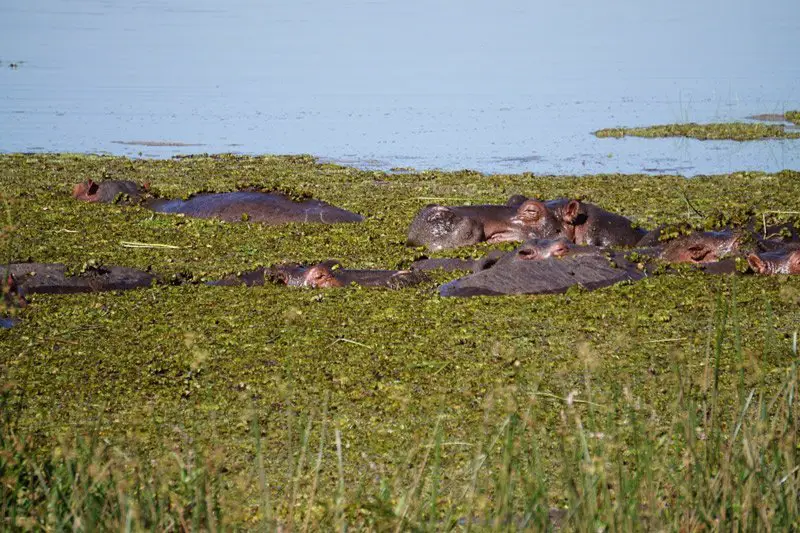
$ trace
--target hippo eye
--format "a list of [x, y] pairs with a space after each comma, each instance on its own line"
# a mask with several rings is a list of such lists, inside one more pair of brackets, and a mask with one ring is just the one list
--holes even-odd
[[562, 244], [557, 246], [552, 250], [551, 254], [556, 257], [562, 257], [568, 254], [569, 250], [569, 248]]

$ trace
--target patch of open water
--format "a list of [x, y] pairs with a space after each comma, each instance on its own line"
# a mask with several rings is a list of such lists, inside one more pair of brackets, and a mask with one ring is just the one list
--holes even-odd
[[0, 152], [45, 151], [95, 152], [147, 157], [206, 152], [269, 153], [311, 153], [321, 158], [367, 168], [473, 169], [485, 172], [524, 172], [563, 174], [631, 172], [706, 174], [743, 170], [800, 169], [800, 140], [745, 142], [674, 139], [596, 139], [590, 132], [604, 127], [743, 120], [752, 115], [800, 109], [800, 13], [795, 0], [752, 0], [648, 2], [621, 0], [601, 4], [586, 0], [534, 4], [523, 0], [440, 2], [374, 0], [277, 2], [189, 0], [33, 0], [0, 3]]

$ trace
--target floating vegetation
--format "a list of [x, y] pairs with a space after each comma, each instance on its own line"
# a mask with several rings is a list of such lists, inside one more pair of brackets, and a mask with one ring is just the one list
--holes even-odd
[[599, 130], [593, 133], [600, 138], [610, 137], [617, 138], [629, 136], [652, 138], [673, 137], [685, 137], [703, 140], [728, 140], [741, 141], [771, 139], [795, 139], [800, 138], [800, 132], [787, 131], [782, 125], [754, 123], [735, 123], [726, 123], [699, 124], [693, 123], [661, 125], [645, 127], [627, 128], [609, 128]]
[[[718, 227], [754, 219], [766, 225], [792, 219], [800, 209], [800, 172], [748, 172], [699, 177], [632, 175], [563, 176], [485, 175], [470, 171], [385, 173], [318, 163], [312, 156], [198, 156], [152, 160], [60, 154], [0, 154], [0, 174], [10, 214], [0, 251], [5, 261], [58, 262], [77, 272], [85, 265], [120, 265], [150, 271], [183, 284], [128, 291], [66, 295], [33, 294], [14, 328], [0, 330], [0, 378], [16, 385], [0, 405], [3, 529], [111, 529], [225, 529], [343, 530], [416, 530], [459, 529], [543, 528], [559, 519], [568, 531], [646, 525], [654, 530], [756, 529], [768, 519], [775, 530], [798, 527], [796, 335], [800, 317], [800, 276], [715, 276], [687, 269], [590, 292], [574, 289], [562, 295], [456, 299], [438, 298], [434, 287], [461, 274], [436, 272], [432, 282], [400, 290], [205, 286], [203, 281], [287, 261], [309, 263], [338, 258], [346, 268], [403, 269], [427, 252], [405, 246], [406, 229], [415, 213], [429, 202], [503, 203], [512, 193], [544, 198], [576, 197], [629, 217], [643, 227]], [[252, 187], [308, 195], [365, 215], [362, 224], [264, 226], [159, 214], [137, 206], [87, 204], [70, 198], [73, 184], [86, 179], [133, 179], [167, 198]], [[439, 257], [480, 257], [494, 247], [485, 244], [432, 255]]]

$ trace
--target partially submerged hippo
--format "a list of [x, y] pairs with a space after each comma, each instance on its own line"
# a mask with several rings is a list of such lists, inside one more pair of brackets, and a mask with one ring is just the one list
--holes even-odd
[[635, 227], [632, 221], [625, 217], [605, 210], [596, 205], [572, 199], [559, 199], [545, 202], [529, 198], [519, 206], [517, 219], [530, 229], [533, 236], [540, 238], [554, 238], [563, 237], [576, 244], [607, 247], [616, 246], [630, 247], [635, 245], [647, 233], [644, 229]]
[[[493, 243], [511, 241], [520, 241], [532, 236], [524, 222], [517, 218], [518, 208], [512, 205], [445, 206], [430, 203], [420, 211], [412, 221], [407, 234], [407, 244], [414, 246], [424, 246], [433, 251], [455, 248], [485, 242]], [[511, 202], [519, 197], [512, 197]]]
[[486, 242], [522, 241], [531, 238], [565, 238], [574, 243], [598, 246], [633, 246], [646, 234], [645, 230], [634, 227], [632, 221], [622, 216], [606, 211], [595, 205], [574, 200], [563, 199], [543, 201], [516, 195], [510, 198], [506, 205], [453, 206], [429, 205], [422, 209], [413, 220], [409, 229], [407, 242], [411, 245], [423, 245], [432, 250], [440, 250]]
[[11, 263], [9, 267], [9, 271], [16, 281], [21, 295], [36, 293], [66, 294], [101, 291], [122, 290], [151, 286], [156, 279], [154, 275], [146, 272], [126, 267], [112, 266], [91, 268], [79, 274], [72, 276], [67, 276], [66, 267], [62, 264], [32, 263]]
[[380, 287], [396, 289], [414, 285], [429, 280], [423, 272], [408, 270], [358, 270], [341, 268], [336, 261], [326, 261], [315, 265], [285, 264], [262, 268], [226, 277], [218, 281], [209, 282], [210, 285], [221, 285], [226, 286], [235, 285], [258, 286], [269, 282], [274, 283], [281, 283], [292, 286], [320, 288], [343, 287], [353, 284], [369, 287]]
[[499, 261], [493, 266], [445, 284], [439, 287], [439, 295], [444, 296], [463, 296], [518, 294], [541, 294], [565, 292], [571, 286], [578, 285], [591, 290], [615, 284], [620, 282], [640, 279], [646, 275], [628, 262], [612, 262], [602, 254], [591, 254], [532, 260], [521, 259], [518, 255], [512, 253]]
[[728, 256], [734, 255], [743, 251], [746, 239], [744, 234], [732, 231], [705, 231], [691, 233], [666, 242], [657, 248], [656, 256], [663, 261], [671, 263], [695, 263], [695, 264], [716, 262]]
[[271, 224], [281, 224], [295, 222], [338, 223], [363, 221], [363, 216], [314, 199], [295, 201], [280, 193], [269, 193], [257, 191], [239, 191], [223, 193], [201, 193], [186, 199], [160, 199], [147, 196], [147, 189], [140, 187], [132, 181], [110, 180], [99, 182], [88, 181], [77, 184], [73, 189], [73, 197], [85, 201], [110, 203], [124, 199], [127, 203], [141, 202], [144, 206], [157, 212], [183, 215], [200, 218], [215, 218], [228, 222], [250, 221]]
[[364, 221], [362, 216], [315, 199], [294, 201], [280, 193], [268, 193], [256, 191], [238, 191], [225, 193], [204, 193], [195, 195], [186, 200], [177, 199], [171, 200], [150, 200], [146, 206], [159, 213], [178, 214], [200, 218], [215, 218], [227, 222], [249, 221], [270, 224], [280, 224], [296, 222], [303, 223], [311, 222], [327, 224]]
[[90, 179], [84, 182], [76, 184], [73, 188], [72, 194], [74, 198], [89, 202], [110, 203], [120, 202], [125, 203], [135, 203], [141, 201], [146, 193], [146, 187], [141, 187], [132, 181], [124, 180], [107, 180], [100, 182], [96, 182]]
[[750, 267], [758, 274], [764, 275], [777, 274], [800, 274], [800, 247], [796, 246], [788, 246], [782, 249], [759, 253], [751, 253], [747, 258]]

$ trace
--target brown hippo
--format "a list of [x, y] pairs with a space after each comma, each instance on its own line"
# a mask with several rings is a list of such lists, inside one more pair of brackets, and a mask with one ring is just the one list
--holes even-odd
[[800, 246], [788, 246], [782, 249], [766, 252], [749, 254], [747, 258], [749, 264], [754, 271], [758, 274], [764, 275], [775, 274], [800, 274]]
[[707, 231], [703, 232], [696, 232], [673, 239], [656, 248], [657, 252], [655, 256], [663, 261], [671, 263], [693, 263], [697, 264], [715, 262], [727, 256], [734, 255], [741, 252], [745, 246], [746, 239], [744, 234], [732, 231]]
[[143, 197], [146, 192], [147, 187], [139, 187], [135, 182], [124, 180], [107, 180], [100, 182], [96, 182], [90, 179], [84, 182], [76, 184], [73, 188], [72, 194], [74, 198], [89, 202], [112, 203], [116, 202], [131, 203], [139, 202]]
[[[517, 218], [518, 208], [512, 205], [445, 206], [430, 203], [420, 211], [412, 221], [408, 231], [407, 244], [414, 246], [424, 246], [433, 251], [455, 248], [485, 242], [493, 243], [511, 241], [520, 241], [532, 236], [523, 221]], [[512, 197], [511, 203], [520, 197]]]
[[209, 282], [210, 285], [239, 285], [254, 286], [263, 285], [267, 282], [275, 282], [293, 286], [320, 288], [342, 287], [354, 284], [370, 287], [400, 288], [417, 284], [428, 279], [422, 272], [407, 270], [398, 271], [394, 270], [357, 270], [340, 268], [336, 261], [326, 261], [309, 266], [305, 266], [293, 263], [258, 269], [226, 277], [221, 280]]
[[9, 267], [9, 271], [18, 284], [20, 294], [40, 293], [63, 294], [131, 289], [142, 287], [149, 287], [157, 278], [152, 274], [131, 268], [115, 266], [88, 268], [85, 272], [72, 276], [67, 275], [66, 268], [63, 264], [31, 263], [11, 263]]
[[163, 199], [148, 197], [148, 187], [140, 187], [132, 181], [110, 180], [100, 182], [88, 181], [77, 184], [73, 189], [73, 197], [84, 201], [110, 203], [123, 200], [127, 203], [142, 202], [144, 206], [157, 212], [172, 214], [183, 214], [187, 216], [201, 218], [215, 218], [228, 222], [250, 221], [271, 224], [281, 224], [295, 222], [339, 223], [344, 222], [363, 222], [363, 216], [314, 199], [295, 201], [280, 193], [269, 193], [252, 190], [247, 190], [223, 193], [201, 193], [186, 199]]
[[576, 244], [583, 245], [611, 247], [617, 246], [630, 247], [636, 245], [647, 232], [643, 229], [634, 227], [632, 221], [625, 217], [605, 210], [595, 205], [572, 199], [562, 199], [547, 201], [528, 199], [519, 206], [516, 219], [526, 227], [531, 228], [530, 234], [539, 238], [552, 238], [563, 237]]

